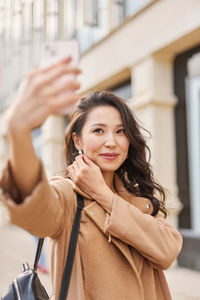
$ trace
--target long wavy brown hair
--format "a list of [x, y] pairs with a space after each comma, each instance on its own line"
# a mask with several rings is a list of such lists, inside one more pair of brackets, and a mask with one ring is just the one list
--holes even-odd
[[74, 145], [72, 137], [72, 133], [75, 132], [77, 136], [81, 136], [81, 131], [87, 118], [89, 112], [96, 107], [103, 106], [114, 106], [120, 113], [124, 127], [125, 132], [130, 142], [128, 154], [128, 157], [116, 172], [122, 181], [127, 190], [134, 195], [148, 198], [151, 202], [153, 206], [153, 211], [152, 215], [156, 215], [159, 211], [163, 212], [165, 217], [167, 216], [167, 211], [165, 207], [165, 203], [166, 193], [164, 188], [155, 181], [150, 163], [151, 153], [146, 141], [141, 132], [143, 130], [148, 131], [141, 126], [137, 120], [133, 112], [126, 103], [126, 101], [111, 92], [105, 91], [96, 91], [84, 96], [77, 104], [71, 118], [69, 125], [66, 130], [65, 135], [65, 154], [67, 165], [72, 164], [78, 154], [78, 152]]

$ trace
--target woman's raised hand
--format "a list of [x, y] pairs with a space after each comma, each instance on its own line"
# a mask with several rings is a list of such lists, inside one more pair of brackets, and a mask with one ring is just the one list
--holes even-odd
[[113, 197], [114, 195], [110, 188], [108, 186], [105, 181], [102, 173], [99, 167], [86, 156], [83, 154], [76, 157], [74, 163], [67, 168], [68, 174], [72, 181], [84, 192], [94, 199], [103, 207], [109, 212], [111, 211]]
[[[43, 124], [49, 115], [56, 114], [63, 109], [70, 107], [75, 104], [79, 97], [76, 92], [80, 87], [80, 85], [76, 79], [76, 76], [73, 76], [74, 79], [69, 80], [66, 75], [77, 75], [81, 72], [78, 68], [70, 66], [70, 56], [60, 62], [47, 68], [36, 70], [30, 73], [26, 80], [20, 88], [16, 96], [16, 98], [13, 104], [8, 111], [7, 117], [8, 127], [24, 131], [29, 132], [35, 128]], [[63, 80], [60, 80], [61, 76]]]
[[69, 176], [74, 183], [81, 189], [86, 193], [92, 197], [94, 197], [94, 193], [96, 193], [98, 189], [102, 190], [106, 185], [101, 171], [99, 167], [89, 159], [86, 155], [82, 154], [78, 156], [77, 156], [73, 164], [67, 167], [68, 173]]

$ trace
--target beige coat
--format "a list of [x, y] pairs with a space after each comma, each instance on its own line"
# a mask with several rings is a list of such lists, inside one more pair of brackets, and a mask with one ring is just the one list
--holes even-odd
[[[162, 270], [168, 268], [176, 258], [182, 248], [182, 237], [174, 227], [161, 217], [151, 217], [152, 205], [148, 199], [135, 197], [126, 190], [119, 178], [115, 175], [116, 187], [118, 192], [113, 201], [112, 211], [110, 215], [95, 201], [84, 194], [85, 202], [82, 218], [69, 291], [68, 300], [167, 300], [172, 299]], [[76, 208], [76, 194], [74, 190], [78, 191], [71, 181], [62, 177], [54, 177], [49, 183], [41, 166], [41, 180], [30, 195], [26, 198], [22, 204], [15, 204], [20, 198], [19, 192], [16, 188], [8, 163], [0, 183], [3, 192], [0, 198], [8, 208], [11, 222], [23, 228], [33, 234], [41, 237], [50, 236], [52, 243], [51, 265], [52, 269], [52, 280], [55, 298], [57, 300], [64, 266], [67, 253], [72, 224]]]

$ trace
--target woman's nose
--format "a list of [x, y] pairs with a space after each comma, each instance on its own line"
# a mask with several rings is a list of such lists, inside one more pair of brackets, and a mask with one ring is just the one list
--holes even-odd
[[105, 146], [109, 147], [113, 147], [117, 145], [116, 144], [115, 138], [113, 134], [111, 134], [106, 137]]

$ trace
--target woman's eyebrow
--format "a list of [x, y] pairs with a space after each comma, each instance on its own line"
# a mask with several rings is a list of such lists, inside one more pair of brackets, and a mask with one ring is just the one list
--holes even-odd
[[91, 127], [100, 126], [105, 126], [103, 127], [107, 126], [103, 123], [95, 123], [91, 125]]
[[[91, 127], [102, 126], [102, 127], [106, 127], [107, 125], [103, 123], [95, 123], [91, 125]], [[121, 124], [117, 124], [119, 125], [116, 125], [116, 127], [122, 127], [125, 125]]]

